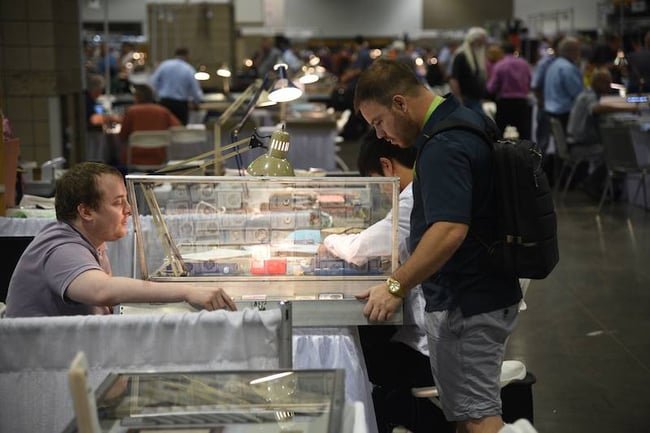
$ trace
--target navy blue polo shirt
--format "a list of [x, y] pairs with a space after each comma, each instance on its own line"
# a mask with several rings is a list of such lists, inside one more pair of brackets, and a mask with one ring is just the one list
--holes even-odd
[[521, 299], [521, 291], [517, 279], [497, 273], [486, 264], [487, 249], [481, 242], [489, 243], [494, 240], [496, 231], [496, 217], [492, 171], [491, 148], [477, 134], [460, 129], [448, 130], [429, 138], [428, 134], [440, 120], [448, 118], [462, 120], [485, 128], [485, 120], [476, 112], [461, 105], [456, 98], [449, 96], [434, 111], [417, 138], [415, 146], [418, 151], [413, 187], [414, 203], [410, 222], [411, 226], [409, 248], [413, 251], [428, 228], [436, 222], [464, 223], [470, 226], [470, 232], [453, 256], [433, 275], [422, 283], [423, 291], [426, 301], [426, 311], [440, 311], [459, 307], [465, 317], [513, 305]]

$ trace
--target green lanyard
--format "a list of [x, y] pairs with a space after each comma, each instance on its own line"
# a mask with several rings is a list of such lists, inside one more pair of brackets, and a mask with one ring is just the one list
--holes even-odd
[[[436, 95], [434, 99], [431, 103], [428, 109], [423, 122], [422, 127], [423, 129], [426, 124], [430, 118], [433, 113], [444, 100], [444, 98], [438, 95]], [[417, 160], [414, 164], [413, 169], [413, 176], [415, 177], [416, 174], [415, 169], [416, 171], [416, 166]]]
[[437, 108], [444, 100], [444, 98], [438, 95], [436, 95], [434, 99], [430, 105], [425, 116], [425, 118], [422, 125], [422, 129], [424, 127], [433, 113]]

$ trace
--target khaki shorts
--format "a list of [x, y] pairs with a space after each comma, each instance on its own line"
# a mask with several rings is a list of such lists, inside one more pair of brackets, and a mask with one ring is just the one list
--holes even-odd
[[468, 317], [463, 317], [459, 308], [449, 311], [441, 311], [425, 313], [425, 318], [432, 371], [440, 397], [441, 406], [448, 421], [460, 421], [501, 415], [500, 374], [505, 350], [505, 343], [514, 328], [518, 314], [518, 304], [509, 307]]

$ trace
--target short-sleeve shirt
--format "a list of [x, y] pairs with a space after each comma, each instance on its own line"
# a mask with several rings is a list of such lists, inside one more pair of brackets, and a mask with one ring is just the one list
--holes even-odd
[[549, 55], [539, 60], [533, 72], [531, 80], [531, 88], [539, 91], [543, 97], [545, 75], [550, 65], [556, 58], [554, 55]]
[[92, 245], [88, 239], [66, 222], [56, 221], [48, 225], [37, 235], [24, 252], [17, 264], [9, 284], [6, 307], [6, 317], [54, 316], [73, 315], [88, 315], [94, 313], [93, 306], [78, 303], [67, 298], [66, 291], [73, 280], [82, 273], [93, 269], [102, 270], [110, 274], [110, 265], [106, 256], [105, 245], [99, 250]]
[[544, 111], [557, 115], [568, 114], [572, 107], [574, 100], [584, 87], [581, 73], [577, 65], [562, 57], [559, 57], [550, 64], [547, 70], [544, 85]]
[[179, 58], [166, 59], [161, 63], [150, 78], [150, 82], [152, 86], [156, 91], [159, 98], [166, 98], [184, 101], [191, 100], [198, 104], [204, 97], [203, 92], [198, 82], [194, 77], [195, 69], [185, 61]]
[[465, 317], [513, 305], [521, 299], [521, 292], [516, 278], [506, 276], [496, 272], [487, 265], [487, 248], [480, 243], [490, 243], [496, 236], [496, 214], [492, 173], [491, 150], [487, 143], [475, 133], [459, 129], [448, 130], [429, 138], [429, 134], [438, 122], [448, 118], [473, 123], [480, 127], [486, 127], [485, 120], [477, 113], [460, 105], [457, 99], [449, 96], [433, 113], [415, 142], [419, 155], [416, 164], [416, 173], [413, 184], [414, 203], [411, 218], [410, 250], [414, 251], [426, 231], [437, 222], [461, 223], [470, 226], [470, 232], [452, 257], [433, 275], [422, 283], [423, 291], [426, 301], [426, 311], [441, 311], [459, 307]]

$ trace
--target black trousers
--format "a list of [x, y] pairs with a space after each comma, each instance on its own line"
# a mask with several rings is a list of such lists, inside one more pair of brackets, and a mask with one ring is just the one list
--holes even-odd
[[390, 433], [394, 426], [401, 425], [416, 433], [432, 432], [449, 433], [454, 432], [454, 423], [447, 422], [441, 410], [427, 399], [414, 397], [411, 392], [411, 388], [418, 387], [435, 386], [428, 357], [402, 343], [389, 341], [398, 328], [390, 325], [369, 325], [359, 327], [359, 335], [370, 382], [373, 384], [373, 401], [379, 433]]
[[180, 121], [183, 125], [187, 125], [188, 122], [189, 112], [188, 102], [187, 101], [168, 98], [160, 98], [160, 105], [162, 105], [169, 109]]
[[[542, 163], [542, 166], [547, 176], [550, 185], [554, 186], [556, 182], [561, 181], [560, 179], [557, 179], [561, 165], [561, 162], [556, 154], [545, 153]], [[569, 113], [561, 113], [561, 114], [546, 112], [547, 118], [555, 118], [559, 120], [566, 135], [567, 124], [568, 124]]]

